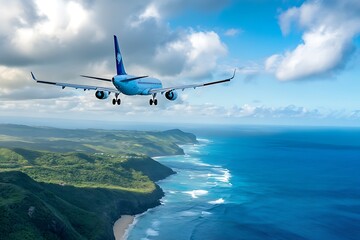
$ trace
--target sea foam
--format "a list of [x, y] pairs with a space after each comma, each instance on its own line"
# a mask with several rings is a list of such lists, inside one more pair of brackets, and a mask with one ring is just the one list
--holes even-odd
[[207, 195], [208, 193], [208, 191], [204, 190], [194, 190], [192, 191], [185, 191], [184, 193], [191, 195], [192, 198], [198, 198], [200, 196]]
[[148, 228], [146, 231], [147, 236], [154, 236], [152, 237], [157, 236], [159, 235], [158, 231], [155, 230], [151, 228]]
[[231, 176], [230, 171], [227, 169], [223, 169], [225, 170], [222, 170], [223, 175], [219, 177], [216, 177], [216, 179], [220, 181], [225, 183], [229, 183]]
[[219, 198], [219, 199], [212, 201], [207, 202], [210, 204], [216, 205], [217, 204], [222, 204], [226, 201], [222, 198]]
[[191, 217], [199, 215], [199, 213], [198, 212], [190, 211], [182, 211], [179, 215], [183, 217]]

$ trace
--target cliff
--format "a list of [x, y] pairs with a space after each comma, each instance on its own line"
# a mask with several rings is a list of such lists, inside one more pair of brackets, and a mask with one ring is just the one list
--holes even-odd
[[25, 174], [20, 172], [2, 172], [0, 175], [0, 234], [2, 240], [28, 239], [114, 239], [112, 227], [114, 221], [122, 214], [137, 214], [146, 211], [147, 209], [158, 205], [163, 193], [158, 187], [153, 191], [149, 193], [135, 193], [111, 189], [91, 188], [80, 188], [50, 184], [36, 182]]
[[115, 220], [124, 214], [138, 214], [158, 205], [164, 193], [154, 182], [165, 178], [175, 172], [147, 156], [183, 154], [183, 150], [177, 144], [196, 144], [196, 138], [193, 134], [185, 133], [179, 130], [171, 130], [163, 132], [125, 131], [115, 131], [91, 129], [83, 130], [71, 130], [41, 127], [33, 127], [13, 125], [0, 125], [0, 239], [114, 239], [112, 227]]

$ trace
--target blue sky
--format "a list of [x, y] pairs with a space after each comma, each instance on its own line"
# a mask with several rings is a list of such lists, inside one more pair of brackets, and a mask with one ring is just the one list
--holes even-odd
[[[170, 24], [176, 27], [191, 27], [196, 26], [197, 29], [216, 30], [221, 36], [229, 51], [228, 55], [220, 61], [228, 64], [237, 63], [239, 67], [250, 67], [258, 68], [259, 74], [248, 80], [242, 75], [235, 80], [236, 82], [226, 94], [234, 97], [237, 104], [255, 103], [275, 108], [283, 106], [292, 105], [304, 107], [310, 110], [320, 110], [324, 112], [337, 114], [355, 111], [359, 108], [357, 93], [360, 86], [359, 79], [359, 65], [358, 50], [354, 52], [348, 61], [338, 70], [323, 71], [324, 76], [312, 76], [294, 81], [282, 82], [272, 75], [261, 73], [264, 62], [269, 56], [296, 48], [298, 44], [302, 43], [302, 30], [295, 27], [291, 33], [286, 36], [282, 33], [278, 18], [285, 12], [294, 7], [300, 8], [305, 3], [311, 3], [311, 1], [258, 1], [234, 1], [216, 13], [212, 13], [199, 11], [181, 14], [169, 20]], [[229, 107], [235, 102], [224, 97], [218, 96], [218, 102]], [[204, 101], [219, 90], [215, 89], [203, 94], [205, 97], [197, 100]], [[225, 32], [229, 29], [235, 29], [239, 32], [233, 36], [226, 36]], [[359, 38], [356, 34], [353, 39], [354, 48], [359, 49]], [[350, 124], [345, 118], [343, 124]], [[319, 120], [315, 119], [314, 124]]]
[[[159, 0], [137, 1], [130, 3], [123, 1], [54, 0], [51, 4], [44, 0], [17, 0], [12, 2], [0, 0], [4, 12], [0, 16], [0, 49], [3, 54], [0, 58], [0, 97], [2, 115], [13, 117], [33, 117], [57, 119], [157, 122], [247, 124], [324, 125], [360, 126], [359, 88], [360, 59], [359, 55], [360, 37], [360, 3], [354, 0], [343, 1], [337, 0], [324, 1], [316, 0], [297, 1], [283, 0], [244, 0], [232, 1], [200, 0], [195, 2], [186, 0], [163, 1]], [[230, 84], [180, 92], [180, 99], [172, 103], [163, 98], [157, 108], [148, 106], [148, 99], [143, 97], [123, 97], [123, 104], [119, 107], [112, 106], [110, 101], [95, 100], [94, 93], [68, 90], [36, 85], [29, 78], [29, 71], [34, 71], [40, 79], [82, 83], [90, 81], [79, 78], [80, 74], [110, 76], [114, 74], [112, 34], [118, 34], [127, 71], [135, 75], [149, 74], [163, 80], [165, 86], [220, 79], [229, 76], [234, 68], [238, 68], [238, 75]], [[101, 116], [113, 116], [105, 119]]]

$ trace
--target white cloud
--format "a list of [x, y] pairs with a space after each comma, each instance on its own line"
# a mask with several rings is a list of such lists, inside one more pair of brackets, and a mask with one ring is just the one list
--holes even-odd
[[68, 44], [76, 39], [77, 40], [78, 35], [81, 31], [81, 29], [91, 23], [89, 16], [90, 14], [80, 3], [72, 1], [52, 0], [54, 1], [36, 0], [33, 5], [37, 11], [37, 15], [41, 17], [41, 19], [32, 24], [22, 26], [14, 29], [14, 32], [11, 37], [10, 47], [11, 47], [19, 53], [29, 57], [34, 56], [38, 56], [42, 54], [52, 54], [56, 51], [60, 51], [63, 46]]
[[[24, 101], [2, 100], [0, 106], [0, 110], [4, 116], [11, 116], [34, 117], [50, 116], [53, 118], [76, 119], [82, 119], [87, 120], [91, 119], [115, 121], [119, 120], [126, 121], [140, 120], [139, 116], [147, 121], [162, 121], [165, 119], [172, 119], [173, 123], [190, 121], [199, 122], [215, 123], [220, 120], [224, 122], [267, 123], [272, 122], [278, 124], [283, 123], [302, 123], [310, 120], [315, 121], [319, 124], [339, 120], [343, 121], [345, 120], [358, 121], [360, 118], [360, 111], [343, 111], [327, 109], [309, 109], [305, 107], [290, 105], [278, 107], [272, 107], [254, 103], [250, 104], [236, 105], [232, 107], [226, 107], [217, 105], [212, 103], [198, 104], [194, 104], [186, 101], [186, 96], [173, 102], [168, 101], [161, 94], [159, 97], [159, 105], [156, 107], [148, 105], [148, 97], [134, 97], [122, 96], [122, 106], [113, 106], [110, 101], [96, 99], [93, 92], [82, 92], [78, 95], [73, 95], [65, 96], [70, 90], [65, 90], [60, 92], [65, 94], [62, 98], [52, 99], [33, 99]], [[100, 116], [107, 116], [104, 120]]]
[[160, 77], [165, 77], [168, 79], [196, 79], [208, 77], [211, 77], [211, 73], [216, 71], [218, 59], [226, 55], [227, 53], [227, 47], [222, 43], [218, 34], [212, 31], [206, 32], [201, 31], [197, 32], [190, 29], [182, 32], [181, 35], [164, 45], [158, 46], [151, 65], [147, 67], [144, 71], [151, 72], [154, 67], [161, 70], [153, 73], [154, 74]]
[[298, 119], [307, 118], [321, 118], [325, 116], [325, 113], [321, 113], [316, 109], [310, 110], [304, 107], [299, 107], [294, 105], [290, 105], [283, 107], [270, 107], [262, 105], [255, 106], [250, 104], [245, 104], [241, 106], [235, 106], [228, 110], [228, 116], [242, 118], [247, 118], [270, 119], [293, 118], [295, 119], [300, 118]]
[[227, 36], [228, 36], [232, 37], [237, 35], [241, 33], [241, 30], [239, 29], [231, 28], [227, 30], [226, 30], [224, 34]]
[[322, 76], [327, 76], [336, 70], [344, 66], [354, 48], [352, 41], [360, 32], [360, 16], [359, 12], [360, 6], [360, 2], [352, 0], [346, 1], [335, 0], [329, 1], [322, 1], [308, 0], [299, 7], [290, 9], [280, 15], [279, 21], [282, 31], [285, 35], [289, 33], [292, 24], [294, 23], [304, 30], [302, 37], [303, 42], [294, 49], [281, 54], [276, 54], [268, 58], [265, 64], [267, 70], [274, 73], [279, 80], [294, 80]]
[[151, 18], [155, 18], [153, 19], [159, 20], [161, 19], [160, 14], [157, 8], [154, 4], [150, 4], [140, 16], [139, 18], [145, 20]]
[[354, 110], [356, 111], [352, 111], [349, 116], [352, 120], [353, 119], [360, 120], [360, 110]]
[[0, 90], [3, 90], [7, 88], [12, 88], [17, 87], [17, 86], [22, 84], [26, 86], [29, 86], [29, 83], [23, 81], [20, 79], [24, 79], [26, 76], [25, 72], [20, 69], [16, 68], [6, 67], [8, 66], [1, 66], [0, 64], [0, 79], [2, 79], [1, 84], [2, 88]]
[[[172, 5], [153, 0], [144, 5], [143, 1], [137, 0], [131, 2], [125, 1], [115, 1], [110, 4], [103, 1], [73, 0], [18, 0], [10, 1], [0, 0], [0, 26], [2, 30], [0, 34], [0, 99], [21, 99], [44, 98], [64, 96], [73, 96], [81, 93], [74, 91], [60, 91], [54, 87], [36, 85], [30, 78], [29, 71], [34, 71], [40, 79], [52, 81], [71, 82], [79, 79], [80, 74], [94, 74], [105, 77], [114, 75], [112, 35], [117, 33], [121, 45], [126, 67], [129, 73], [136, 74], [147, 74], [163, 77], [175, 76], [179, 79], [191, 80], [211, 76], [216, 69], [219, 58], [227, 54], [226, 47], [217, 33], [210, 31], [195, 31], [191, 29], [171, 29], [165, 17], [174, 12], [174, 5], [181, 6], [180, 1], [174, 1]], [[209, 2], [216, 2], [212, 0], [202, 0], [194, 7], [201, 9]], [[189, 0], [186, 8], [193, 6]], [[215, 5], [221, 7], [224, 3]], [[175, 9], [180, 12], [180, 7]]]
[[217, 60], [222, 56], [226, 55], [227, 51], [226, 47], [221, 41], [219, 35], [212, 31], [210, 32], [193, 32], [186, 36], [185, 42], [183, 42], [184, 52], [187, 59], [182, 74], [186, 77], [196, 78], [199, 77], [209, 76], [210, 73], [216, 69]]

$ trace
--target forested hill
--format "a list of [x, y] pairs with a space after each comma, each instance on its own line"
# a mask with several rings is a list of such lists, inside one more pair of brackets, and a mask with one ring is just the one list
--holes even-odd
[[40, 183], [33, 180], [25, 174], [20, 172], [0, 172], [0, 239], [5, 240], [17, 240], [32, 239], [36, 240], [49, 239], [114, 239], [112, 227], [114, 221], [122, 214], [137, 214], [146, 211], [147, 209], [158, 205], [163, 193], [157, 186], [155, 191], [144, 193], [129, 192], [105, 188], [78, 188], [70, 186], [63, 186], [54, 184]]
[[196, 136], [190, 133], [185, 133], [178, 129], [166, 131], [136, 131], [114, 130], [84, 129], [76, 130], [44, 127], [33, 127], [20, 125], [4, 124], [0, 124], [0, 146], [10, 148], [25, 148], [33, 150], [44, 150], [56, 152], [77, 152], [96, 153], [101, 152], [122, 154], [127, 153], [144, 154], [148, 156], [175, 155], [183, 154], [183, 150], [177, 145], [182, 144], [192, 144], [197, 143]]
[[184, 154], [178, 144], [188, 144], [197, 143], [194, 135], [177, 130], [171, 130], [163, 132], [155, 132], [84, 130], [68, 130], [40, 127], [32, 127], [13, 125], [0, 125], [0, 239], [114, 239], [112, 228], [113, 222], [123, 214], [137, 214], [160, 204], [159, 200], [163, 195], [163, 191], [153, 182], [165, 178], [175, 172], [150, 158], [146, 154], [153, 156], [163, 155]]

